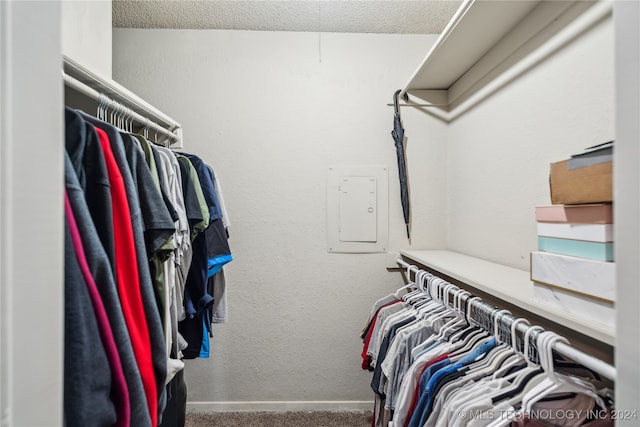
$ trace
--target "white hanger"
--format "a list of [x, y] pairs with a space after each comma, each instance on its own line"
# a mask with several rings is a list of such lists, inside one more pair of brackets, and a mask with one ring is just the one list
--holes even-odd
[[500, 321], [501, 317], [505, 314], [507, 314], [511, 315], [511, 311], [504, 309], [496, 311], [493, 314], [494, 338], [495, 336], [497, 343], [501, 343], [503, 342], [499, 331]]
[[439, 295], [437, 299], [433, 299], [438, 303], [435, 308], [430, 311], [429, 320], [433, 323], [445, 318], [454, 315], [448, 308], [448, 303], [450, 295], [450, 291], [457, 287], [455, 285], [448, 283], [441, 279], [437, 278], [432, 284], [437, 284], [438, 288], [442, 289], [443, 295], [441, 296]]
[[418, 313], [423, 316], [427, 316], [433, 314], [433, 313], [442, 309], [439, 300], [433, 296], [433, 287], [439, 287], [440, 283], [438, 278], [427, 272], [425, 270], [420, 278], [418, 286], [421, 291], [419, 294], [412, 298], [414, 304], [420, 299], [427, 302], [418, 308]]
[[[505, 356], [506, 358], [505, 351], [492, 351], [489, 357], [484, 360], [482, 365], [480, 365], [480, 369], [484, 369], [487, 375], [492, 372], [496, 369], [498, 365], [498, 360], [500, 363], [503, 361]], [[501, 338], [499, 332], [500, 320], [504, 314], [511, 314], [510, 311], [502, 309], [504, 310], [498, 310], [492, 313], [493, 320], [494, 326], [494, 332], [493, 336], [496, 340], [498, 346], [504, 342]], [[506, 346], [502, 346], [507, 352], [511, 352], [510, 347]]]
[[501, 323], [501, 319], [504, 314], [512, 314], [507, 310], [499, 310], [494, 313], [494, 335], [499, 347], [495, 348], [477, 365], [471, 368], [467, 375], [472, 375], [481, 374], [486, 376], [496, 371], [507, 358], [515, 352], [511, 346], [504, 345], [504, 342], [500, 336], [499, 327]]
[[527, 319], [521, 318], [517, 318], [512, 321], [510, 328], [511, 330], [511, 348], [512, 348], [514, 357], [511, 358], [502, 365], [499, 369], [495, 371], [491, 378], [496, 379], [501, 377], [512, 368], [516, 366], [526, 360], [522, 354], [517, 347], [517, 334], [516, 336], [517, 325], [521, 323], [527, 323], [529, 326], [530, 324]]
[[[519, 382], [519, 380], [527, 376], [532, 371], [539, 369], [539, 366], [530, 359], [530, 335], [536, 331], [544, 331], [542, 327], [536, 325], [530, 327], [525, 331], [524, 338], [524, 347], [523, 345], [524, 358], [527, 363], [527, 367], [522, 370], [505, 377], [505, 379], [509, 379], [514, 378], [513, 383], [515, 388]], [[511, 410], [503, 411], [501, 414], [502, 416], [488, 424], [487, 427], [504, 427], [510, 425], [512, 420], [516, 418], [516, 412], [512, 410], [514, 405], [522, 399], [518, 396], [515, 396], [506, 403], [511, 406]], [[540, 376], [536, 376], [535, 378], [540, 378]], [[506, 389], [501, 392], [507, 391]]]
[[465, 313], [462, 308], [462, 304], [463, 298], [471, 295], [468, 291], [461, 289], [455, 290], [454, 299], [454, 305], [453, 310], [456, 316], [452, 321], [442, 327], [441, 332], [444, 337], [445, 336], [454, 329], [458, 329], [462, 326], [466, 324], [467, 322], [464, 316]]
[[531, 411], [534, 404], [546, 396], [555, 393], [562, 393], [569, 392], [586, 394], [594, 399], [601, 408], [607, 407], [602, 398], [598, 395], [594, 385], [591, 382], [574, 377], [558, 374], [555, 370], [553, 362], [553, 345], [557, 342], [563, 342], [569, 344], [567, 339], [549, 331], [546, 331], [538, 336], [539, 355], [541, 360], [541, 364], [547, 376], [543, 381], [523, 396], [522, 403], [522, 410], [527, 412]]
[[[442, 314], [447, 315], [451, 314], [450, 310], [442, 304], [440, 299], [437, 297], [440, 292], [440, 288], [444, 286], [454, 286], [447, 282], [430, 274], [429, 274], [427, 287], [425, 290], [431, 299], [427, 304], [420, 306], [417, 310], [419, 315], [423, 317], [424, 320], [431, 322], [436, 319]], [[432, 335], [424, 341], [412, 349], [412, 355], [418, 355], [436, 341], [441, 340], [440, 333]], [[423, 285], [421, 289], [425, 289]], [[440, 331], [442, 333], [442, 327]]]
[[96, 117], [100, 120], [102, 120], [103, 116], [103, 110], [105, 102], [105, 96], [102, 92], [101, 94], [100, 92], [98, 100], [98, 104], [96, 112]]
[[[459, 325], [461, 321], [464, 323], [464, 319], [461, 314], [460, 310], [456, 309], [455, 305], [458, 299], [458, 296], [466, 291], [462, 290], [451, 284], [446, 284], [444, 292], [445, 292], [444, 311], [431, 319], [434, 322], [443, 319], [448, 316], [453, 316], [453, 318], [445, 323], [440, 329], [435, 338], [437, 340], [443, 340], [446, 335], [446, 332], [457, 325]], [[453, 292], [454, 309], [448, 308], [449, 301], [449, 297]]]
[[[413, 265], [408, 265], [406, 275], [408, 281], [408, 285], [412, 286], [416, 286], [416, 289], [402, 296], [402, 298], [406, 303], [411, 298], [415, 296], [419, 295], [424, 292], [422, 287], [420, 283], [421, 279], [426, 272]], [[415, 270], [414, 280], [415, 281], [411, 282], [411, 271]], [[401, 287], [398, 291], [402, 290]]]

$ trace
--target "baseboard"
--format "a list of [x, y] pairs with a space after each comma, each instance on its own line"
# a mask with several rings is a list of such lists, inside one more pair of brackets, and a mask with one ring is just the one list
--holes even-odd
[[249, 401], [245, 402], [187, 402], [187, 412], [282, 412], [329, 411], [347, 412], [354, 411], [370, 411], [373, 407], [373, 401]]

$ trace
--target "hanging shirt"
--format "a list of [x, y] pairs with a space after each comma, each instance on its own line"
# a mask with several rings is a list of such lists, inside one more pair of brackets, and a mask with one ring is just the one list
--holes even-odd
[[110, 262], [101, 242], [85, 200], [84, 192], [78, 182], [69, 158], [65, 155], [65, 172], [66, 190], [70, 204], [75, 216], [89, 266], [107, 313], [120, 358], [127, 385], [129, 400], [131, 425], [146, 427], [150, 426], [151, 422], [141, 377], [133, 351], [131, 341], [122, 310], [122, 307]]
[[65, 223], [64, 274], [65, 278], [64, 301], [65, 305], [64, 318], [64, 353], [64, 410], [66, 427], [82, 427], [90, 425], [108, 426], [117, 423], [117, 412], [111, 397], [112, 376], [110, 364], [100, 337], [99, 328], [84, 278], [74, 248], [67, 221]]
[[392, 325], [389, 331], [385, 336], [380, 346], [377, 363], [374, 372], [371, 383], [371, 386], [375, 393], [379, 394], [382, 398], [386, 397], [383, 391], [385, 380], [382, 370], [382, 366], [385, 360], [389, 348], [394, 339], [398, 329], [412, 322], [416, 319], [414, 315], [411, 315]]
[[203, 231], [209, 226], [210, 218], [209, 208], [208, 207], [197, 172], [190, 160], [186, 157], [178, 153], [175, 153], [177, 159], [184, 165], [188, 172], [189, 173], [185, 176], [189, 178], [193, 186], [197, 198], [201, 218], [202, 216], [202, 221], [193, 225], [191, 231], [191, 239], [193, 240], [197, 234]]
[[152, 358], [148, 326], [141, 294], [136, 248], [133, 235], [132, 218], [122, 175], [112, 151], [110, 143], [106, 133], [101, 129], [96, 128], [104, 154], [111, 186], [113, 209], [116, 263], [116, 279], [123, 308], [123, 312], [131, 338], [133, 348], [145, 391], [152, 426], [156, 427], [158, 416], [157, 410], [158, 404], [158, 394]]
[[421, 380], [421, 386], [423, 385], [419, 401], [409, 423], [409, 427], [416, 427], [424, 425], [429, 414], [427, 409], [431, 406], [431, 401], [434, 397], [434, 391], [439, 379], [445, 375], [463, 367], [471, 363], [497, 345], [495, 338], [491, 338], [470, 352], [466, 354], [458, 361], [453, 363], [448, 359], [443, 360], [440, 369], [434, 371], [424, 376]]
[[77, 181], [84, 194], [85, 200], [105, 252], [108, 257], [111, 269], [115, 270], [114, 237], [111, 194], [110, 185], [103, 154], [97, 134], [93, 126], [85, 121], [78, 112], [67, 107], [65, 107], [65, 147]]
[[364, 341], [363, 344], [363, 349], [361, 353], [362, 361], [362, 370], [369, 370], [373, 371], [373, 368], [371, 366], [371, 359], [368, 353], [368, 350], [371, 344], [372, 335], [378, 320], [378, 317], [380, 310], [393, 304], [401, 302], [401, 300], [394, 299], [379, 307], [373, 315], [371, 321], [366, 329], [366, 334], [362, 337]]
[[215, 171], [211, 166], [207, 165], [209, 170], [212, 175], [214, 181], [216, 198], [217, 198], [224, 228], [228, 230], [230, 225], [230, 221], [229, 217], [224, 200], [222, 188], [219, 178]]
[[140, 147], [144, 153], [146, 162], [148, 166], [153, 179], [155, 185], [160, 191], [160, 182], [155, 159], [152, 151], [151, 144], [144, 136], [136, 134], [131, 135], [139, 141]]
[[418, 402], [419, 396], [419, 381], [424, 370], [433, 365], [445, 359], [449, 355], [446, 351], [446, 347], [443, 345], [441, 349], [434, 349], [431, 354], [427, 354], [415, 362], [406, 373], [402, 381], [393, 418], [394, 427], [405, 427], [408, 423]]
[[401, 381], [406, 371], [410, 367], [411, 350], [413, 347], [435, 333], [430, 321], [420, 320], [415, 321], [398, 331], [395, 339], [388, 351], [385, 359], [381, 366], [383, 374], [388, 380], [386, 391], [386, 396], [385, 407], [391, 410], [395, 409]]
[[118, 129], [89, 115], [83, 114], [83, 118], [98, 128], [104, 131], [107, 136], [115, 161], [121, 174], [129, 210], [135, 257], [129, 258], [129, 262], [135, 261], [137, 265], [138, 282], [145, 316], [150, 345], [152, 366], [153, 366], [156, 402], [151, 407], [156, 411], [155, 418], [152, 414], [152, 423], [155, 427], [158, 419], [166, 402], [166, 391], [164, 385], [167, 371], [165, 345], [163, 330], [150, 272], [144, 236], [144, 229], [138, 191], [136, 187], [127, 161], [123, 142]]
[[65, 191], [65, 216], [69, 233], [75, 253], [77, 261], [83, 276], [96, 318], [101, 340], [109, 363], [111, 374], [111, 383], [112, 389], [110, 395], [116, 410], [117, 420], [114, 426], [121, 427], [126, 427], [130, 425], [130, 411], [128, 391], [122, 366], [108, 317], [93, 277], [89, 269], [80, 235], [68, 197]]
[[371, 337], [367, 347], [366, 353], [369, 358], [371, 367], [375, 368], [378, 352], [383, 336], [384, 329], [383, 326], [387, 318], [398, 312], [405, 310], [406, 306], [402, 300], [397, 303], [391, 304], [380, 309], [378, 313], [376, 322], [371, 331]]

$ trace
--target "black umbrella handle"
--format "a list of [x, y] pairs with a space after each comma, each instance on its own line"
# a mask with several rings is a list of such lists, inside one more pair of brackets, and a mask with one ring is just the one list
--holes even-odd
[[396, 115], [399, 115], [399, 110], [398, 97], [401, 92], [401, 90], [397, 90], [394, 94], [393, 97], [394, 107], [394, 111]]
[[[399, 106], [398, 99], [399, 95], [402, 91], [403, 90], [398, 90], [394, 93], [393, 97], [394, 105], [394, 110], [395, 114], [399, 115], [400, 111], [399, 110]], [[408, 94], [405, 91], [402, 98], [406, 103], [409, 99]]]

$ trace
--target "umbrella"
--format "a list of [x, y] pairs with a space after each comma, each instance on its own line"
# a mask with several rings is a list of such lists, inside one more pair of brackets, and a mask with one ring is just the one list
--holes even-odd
[[394, 128], [391, 133], [395, 142], [398, 165], [400, 187], [401, 201], [407, 233], [407, 236], [410, 240], [410, 229], [409, 225], [410, 211], [410, 207], [406, 168], [405, 162], [404, 141], [404, 129], [402, 126], [398, 104], [398, 97], [401, 91], [402, 90], [397, 90], [394, 94]]

